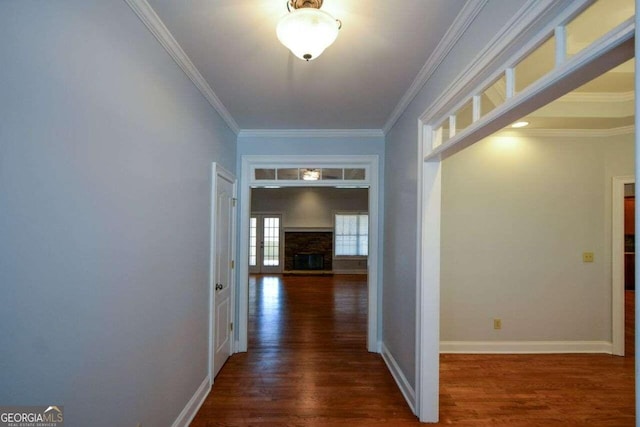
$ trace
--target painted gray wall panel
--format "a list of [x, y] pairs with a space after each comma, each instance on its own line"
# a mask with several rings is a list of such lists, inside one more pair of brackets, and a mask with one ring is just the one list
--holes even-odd
[[213, 160], [230, 170], [235, 170], [235, 136], [124, 2], [70, 1], [22, 1], [0, 3], [0, 53], [4, 61], [0, 73], [0, 282], [3, 297], [0, 312], [0, 403], [5, 404], [64, 404], [67, 424], [101, 426], [170, 425], [207, 375], [210, 171]]
[[416, 277], [417, 189], [418, 119], [463, 69], [478, 53], [509, 18], [524, 4], [525, 0], [506, 1], [490, 0], [483, 10], [401, 116], [387, 135], [385, 157], [386, 166], [385, 183], [385, 242], [383, 308], [383, 341], [411, 385], [415, 387], [415, 325]]
[[368, 189], [358, 189], [323, 187], [293, 187], [273, 189], [262, 188], [252, 189], [251, 208], [252, 213], [283, 213], [283, 219], [282, 228], [325, 228], [334, 229], [334, 213], [339, 212], [368, 212]]

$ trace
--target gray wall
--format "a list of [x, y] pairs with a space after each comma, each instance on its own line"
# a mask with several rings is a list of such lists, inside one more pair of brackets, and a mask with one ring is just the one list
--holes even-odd
[[385, 157], [386, 166], [385, 183], [385, 241], [383, 307], [383, 342], [398, 364], [411, 386], [415, 388], [415, 365], [416, 277], [417, 211], [418, 119], [495, 34], [523, 4], [526, 0], [514, 0], [510, 1], [492, 0], [486, 6], [402, 115], [387, 135]]
[[322, 187], [293, 187], [288, 188], [271, 189], [263, 188], [252, 189], [251, 208], [252, 213], [283, 213], [283, 228], [325, 228], [334, 229], [334, 213], [339, 212], [368, 212], [368, 189], [357, 189]]
[[[634, 134], [601, 138], [590, 138], [490, 137], [442, 162], [441, 340], [450, 341], [611, 341], [611, 243], [612, 177], [634, 174]], [[582, 263], [582, 252], [595, 252], [595, 263]], [[492, 318], [502, 318], [502, 330], [493, 330]]]
[[101, 426], [170, 425], [207, 375], [210, 172], [212, 160], [233, 171], [235, 167], [235, 136], [123, 1], [5, 1], [0, 3], [0, 51], [3, 61], [0, 73], [0, 280], [2, 295], [0, 314], [0, 403], [5, 404], [63, 404], [68, 426]]

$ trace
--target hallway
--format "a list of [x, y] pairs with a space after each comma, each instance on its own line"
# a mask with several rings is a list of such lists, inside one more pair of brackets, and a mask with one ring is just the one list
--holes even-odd
[[198, 426], [249, 425], [346, 425], [350, 426], [401, 425], [418, 425], [417, 419], [411, 412], [380, 355], [368, 353], [366, 349], [367, 297], [366, 275], [338, 276], [254, 276], [250, 277], [249, 352], [232, 356], [215, 379], [215, 386], [191, 425]]

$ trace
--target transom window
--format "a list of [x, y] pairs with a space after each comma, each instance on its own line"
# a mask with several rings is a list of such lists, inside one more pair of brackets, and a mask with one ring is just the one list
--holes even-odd
[[352, 181], [363, 181], [367, 179], [366, 172], [366, 168], [359, 168], [319, 167], [315, 168], [311, 167], [302, 168], [294, 167], [281, 167], [277, 168], [255, 168], [253, 171], [254, 179], [265, 181], [333, 181], [337, 180]]

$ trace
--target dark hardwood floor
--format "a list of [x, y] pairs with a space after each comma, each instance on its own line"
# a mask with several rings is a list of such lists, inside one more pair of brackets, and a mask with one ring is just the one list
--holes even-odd
[[[264, 425], [281, 426], [392, 426], [419, 425], [394, 382], [380, 356], [366, 352], [367, 293], [365, 276], [301, 277], [251, 277], [250, 293], [249, 352], [232, 356], [217, 377], [212, 391], [191, 425], [195, 427]], [[635, 425], [634, 406], [634, 359], [631, 354], [624, 358], [604, 355], [441, 355], [440, 425], [489, 426], [629, 426]], [[627, 300], [627, 311], [633, 312], [633, 301]]]

